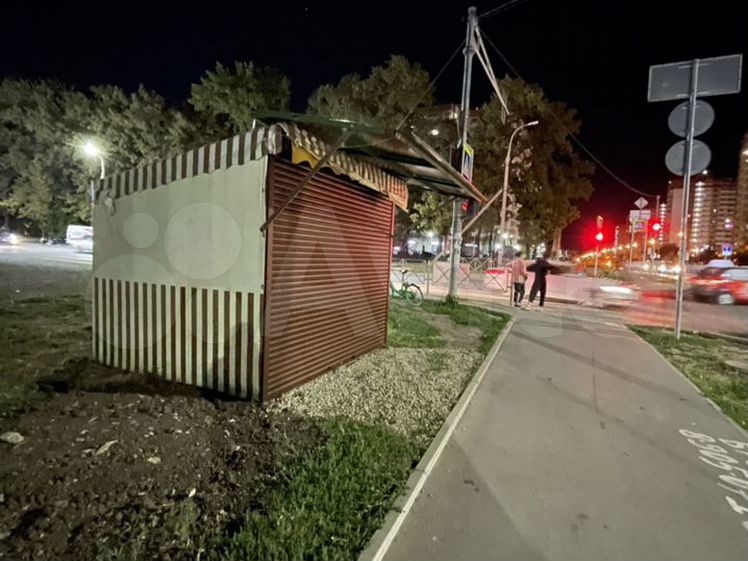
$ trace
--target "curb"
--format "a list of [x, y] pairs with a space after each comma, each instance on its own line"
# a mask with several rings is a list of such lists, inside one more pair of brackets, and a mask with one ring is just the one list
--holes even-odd
[[442, 426], [424, 454], [409, 476], [403, 492], [394, 502], [381, 527], [374, 533], [367, 546], [358, 557], [358, 561], [381, 561], [388, 550], [445, 447], [482, 381], [489, 367], [497, 355], [515, 322], [515, 317], [511, 316], [504, 329], [465, 388], [457, 402], [445, 420]]
[[689, 331], [688, 333], [714, 339], [722, 339], [734, 342], [741, 344], [748, 344], [748, 337], [720, 333], [716, 332], [706, 331]]
[[630, 328], [627, 324], [624, 327], [646, 345], [666, 363], [672, 370], [689, 384], [697, 394], [701, 396], [710, 406], [721, 414], [725, 420], [741, 433], [744, 438], [748, 439], [748, 431], [742, 427], [734, 420], [730, 416], [726, 415], [720, 406], [710, 398], [706, 396], [702, 390], [681, 371], [674, 365], [655, 347]]

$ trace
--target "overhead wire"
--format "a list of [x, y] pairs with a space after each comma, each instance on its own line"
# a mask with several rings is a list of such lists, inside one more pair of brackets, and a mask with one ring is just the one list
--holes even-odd
[[512, 8], [527, 1], [528, 0], [511, 0], [503, 4], [478, 16], [479, 21], [493, 16], [497, 14]]
[[[654, 194], [648, 193], [634, 187], [614, 172], [598, 157], [588, 148], [581, 141], [576, 135], [567, 129], [555, 115], [551, 112], [551, 116], [565, 129], [567, 133], [578, 146], [602, 169], [610, 176], [625, 188], [639, 195], [646, 197], [655, 198]], [[483, 39], [489, 44], [515, 76], [520, 79], [525, 80], [522, 76], [497, 46], [491, 40], [488, 36], [482, 34]]]
[[435, 84], [458, 53], [460, 52], [465, 44], [465, 40], [462, 40], [458, 46], [451, 55], [446, 62], [435, 76], [410, 110], [401, 121], [396, 128], [396, 131], [400, 129], [412, 115], [426, 95], [431, 92]]

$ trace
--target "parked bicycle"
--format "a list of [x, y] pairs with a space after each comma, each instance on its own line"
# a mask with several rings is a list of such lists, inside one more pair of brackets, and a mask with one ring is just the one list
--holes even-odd
[[390, 290], [392, 299], [399, 298], [404, 300], [409, 304], [415, 306], [420, 306], [423, 301], [423, 295], [419, 286], [413, 283], [406, 282], [405, 277], [407, 273], [407, 269], [403, 269], [401, 272], [401, 283], [400, 288], [397, 288], [391, 280], [390, 283]]

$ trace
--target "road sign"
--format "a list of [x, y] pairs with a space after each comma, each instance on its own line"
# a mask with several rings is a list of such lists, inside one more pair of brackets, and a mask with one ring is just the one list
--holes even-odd
[[474, 158], [474, 150], [469, 144], [465, 143], [463, 145], [463, 155], [461, 171], [463, 176], [472, 183], [473, 166]]
[[722, 253], [724, 257], [730, 257], [733, 253], [733, 248], [732, 244], [722, 244]]
[[[667, 168], [675, 175], [684, 176], [684, 159], [687, 146], [687, 141], [679, 141], [670, 148], [666, 154], [665, 161]], [[694, 175], [699, 173], [707, 168], [711, 160], [711, 150], [705, 143], [699, 140], [694, 140], [690, 171], [690, 175]]]
[[[711, 159], [711, 152], [706, 144], [693, 138], [708, 129], [713, 118], [705, 104], [700, 112], [698, 97], [739, 93], [741, 84], [742, 54], [733, 55], [651, 66], [649, 70], [648, 102], [682, 99], [688, 99], [685, 109], [679, 107], [670, 114], [669, 126], [678, 136], [684, 136], [686, 140], [676, 143], [667, 153], [665, 158], [668, 169], [675, 174], [683, 176], [683, 203], [689, 202], [690, 176], [704, 170]], [[681, 204], [681, 227], [684, 234], [680, 239], [679, 270], [676, 291], [675, 338], [680, 340], [682, 324], [685, 264], [687, 256], [687, 237], [689, 217], [687, 204]], [[630, 252], [629, 263], [633, 259]]]
[[[698, 60], [698, 78], [696, 86], [696, 97], [739, 93], [741, 81], [742, 54], [731, 55]], [[666, 64], [650, 66], [649, 73], [648, 102], [683, 99], [688, 99], [690, 92], [690, 83], [693, 60]]]
[[640, 209], [643, 209], [646, 205], [647, 207], [648, 202], [645, 198], [641, 197], [635, 201], [634, 205]]
[[629, 221], [633, 224], [639, 222], [645, 222], [645, 223], [649, 221], [651, 217], [651, 210], [647, 209], [648, 210], [630, 210], [629, 215]]
[[[713, 123], [715, 115], [714, 110], [711, 105], [702, 100], [697, 100], [695, 104], [694, 121], [694, 136], [697, 136], [707, 131]], [[668, 124], [671, 131], [675, 134], [686, 139], [687, 134], [688, 118], [688, 110], [689, 106], [688, 102], [683, 102], [672, 110], [668, 119]]]

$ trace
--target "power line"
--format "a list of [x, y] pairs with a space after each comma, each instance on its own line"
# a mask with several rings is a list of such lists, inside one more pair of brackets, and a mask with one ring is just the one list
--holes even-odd
[[478, 17], [478, 20], [486, 19], [492, 16], [512, 8], [527, 1], [528, 0], [511, 0], [497, 7], [482, 14]]
[[395, 129], [399, 130], [416, 110], [418, 106], [424, 98], [433, 88], [435, 84], [455, 57], [462, 49], [465, 44], [465, 40], [462, 40], [461, 42], [424, 91], [410, 110]]
[[[565, 127], [557, 117], [551, 111], [551, 116], [558, 122], [577, 145], [594, 161], [607, 173], [620, 184], [631, 191], [642, 196], [653, 198], [656, 196], [652, 194], [644, 192], [632, 186], [615, 173], [599, 158], [594, 153], [583, 144], [579, 138]], [[524, 81], [524, 79], [521, 75], [511, 63], [492, 41], [489, 37], [483, 34], [483, 37], [488, 43], [492, 47], [515, 76]]]

